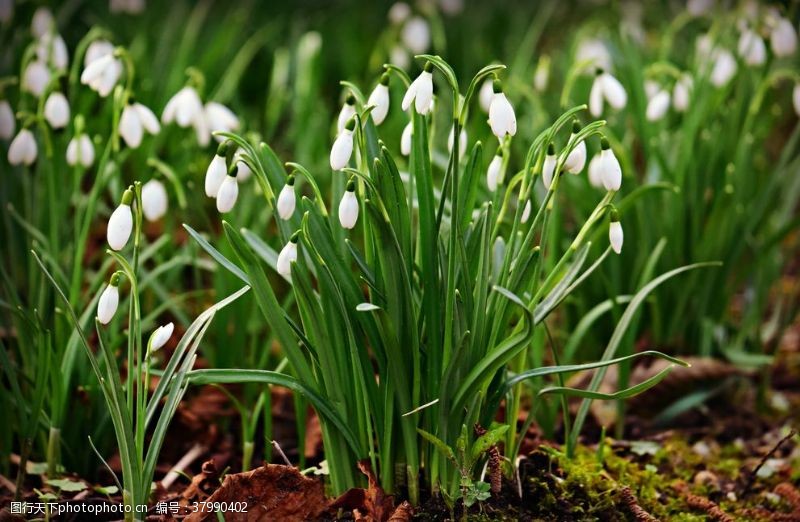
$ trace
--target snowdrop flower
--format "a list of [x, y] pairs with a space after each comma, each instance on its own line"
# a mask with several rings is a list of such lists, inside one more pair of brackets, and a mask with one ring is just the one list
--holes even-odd
[[401, 107], [404, 112], [410, 107], [412, 100], [414, 103], [415, 109], [419, 114], [426, 115], [430, 110], [432, 105], [433, 95], [433, 88], [432, 75], [433, 65], [428, 61], [419, 76], [411, 83], [406, 92], [402, 101]]
[[511, 136], [515, 135], [517, 130], [516, 117], [513, 108], [504, 94], [499, 80], [493, 81], [493, 95], [489, 110], [489, 123], [494, 135], [501, 139], [507, 134]]
[[285, 245], [279, 254], [277, 261], [277, 269], [278, 273], [287, 278], [291, 278], [291, 263], [297, 262], [297, 245], [299, 232], [295, 232], [291, 237], [289, 242]]
[[38, 60], [32, 60], [24, 70], [21, 88], [37, 97], [43, 94], [50, 80], [50, 72], [46, 64]]
[[237, 150], [233, 157], [232, 163], [237, 166], [238, 169], [237, 180], [239, 183], [243, 183], [252, 176], [252, 171], [242, 157], [244, 151], [240, 150]]
[[529, 220], [532, 208], [530, 199], [528, 199], [524, 208], [520, 219], [521, 223], [525, 224]]
[[651, 122], [654, 122], [662, 119], [666, 114], [669, 109], [670, 103], [670, 93], [665, 89], [660, 89], [648, 102], [646, 110], [646, 119]]
[[15, 116], [11, 107], [7, 100], [0, 100], [0, 139], [6, 140], [12, 137], [14, 133], [16, 124], [15, 120]]
[[69, 104], [65, 96], [60, 92], [54, 90], [48, 97], [45, 103], [44, 110], [44, 116], [52, 128], [57, 129], [63, 128], [68, 124], [70, 116], [70, 109]]
[[486, 180], [488, 189], [492, 192], [495, 192], [499, 183], [502, 166], [502, 148], [499, 146], [493, 158], [488, 167]]
[[413, 126], [411, 121], [404, 128], [401, 137], [400, 149], [403, 156], [409, 156], [411, 152], [412, 142], [412, 136]]
[[142, 210], [145, 218], [149, 221], [156, 221], [163, 217], [166, 213], [168, 208], [168, 195], [164, 184], [158, 180], [153, 179], [142, 185]]
[[601, 166], [601, 153], [596, 153], [593, 157], [589, 164], [588, 169], [588, 178], [591, 185], [596, 188], [603, 188], [603, 180]]
[[753, 66], [763, 65], [766, 60], [766, 46], [762, 38], [756, 32], [751, 29], [747, 28], [742, 33], [739, 39], [737, 49], [738, 53], [748, 65]]
[[[462, 128], [459, 134], [459, 159], [463, 157], [466, 150], [467, 146], [468, 137], [465, 129]], [[453, 130], [452, 126], [449, 135], [447, 144], [449, 153], [452, 153], [454, 142]]]
[[356, 101], [355, 96], [351, 93], [346, 97], [345, 103], [342, 107], [338, 116], [337, 123], [337, 133], [342, 131], [347, 123], [356, 113], [355, 105]]
[[606, 190], [611, 191], [618, 191], [621, 185], [621, 167], [607, 139], [604, 136], [601, 140], [601, 150], [599, 160], [598, 168], [602, 183]]
[[198, 120], [205, 120], [204, 115], [204, 107], [196, 90], [190, 86], [183, 86], [167, 103], [161, 117], [162, 122], [166, 124], [176, 122], [178, 126], [185, 128], [192, 126], [197, 126]]
[[228, 142], [224, 142], [218, 146], [216, 154], [210, 163], [207, 169], [205, 179], [205, 192], [208, 197], [215, 198], [227, 174], [226, 158], [228, 149]]
[[160, 132], [160, 125], [157, 118], [153, 112], [144, 105], [131, 99], [123, 110], [119, 123], [119, 133], [130, 148], [137, 148], [141, 143], [145, 131], [152, 135], [154, 135]]
[[800, 83], [794, 86], [793, 93], [793, 103], [794, 109], [797, 115], [800, 116]]
[[37, 59], [43, 63], [50, 63], [56, 69], [60, 71], [67, 69], [69, 58], [68, 51], [64, 39], [59, 35], [48, 32], [39, 38], [36, 48]]
[[340, 170], [347, 166], [347, 164], [352, 154], [353, 148], [353, 131], [355, 127], [355, 119], [351, 118], [346, 124], [344, 129], [338, 134], [333, 144], [330, 155], [330, 165], [333, 170]]
[[49, 32], [55, 25], [55, 21], [52, 13], [47, 7], [40, 7], [36, 9], [32, 18], [31, 31], [36, 38], [40, 38]]
[[611, 214], [609, 230], [609, 241], [613, 250], [616, 254], [620, 254], [623, 243], [623, 232], [619, 217], [617, 210], [612, 210]]
[[95, 158], [95, 151], [91, 140], [87, 135], [82, 133], [73, 137], [68, 144], [66, 152], [66, 160], [68, 165], [75, 166], [79, 164], [86, 168], [90, 167], [93, 163]]
[[383, 73], [378, 84], [374, 89], [370, 95], [367, 102], [367, 106], [374, 106], [374, 109], [370, 112], [375, 125], [380, 125], [385, 119], [388, 113], [390, 102], [390, 97], [388, 88], [389, 80], [389, 73]]
[[107, 227], [107, 240], [109, 245], [113, 250], [118, 251], [124, 248], [131, 234], [133, 227], [133, 217], [131, 208], [131, 204], [134, 196], [132, 188], [128, 188], [123, 194], [120, 205], [114, 211], [111, 215]]
[[611, 55], [603, 42], [598, 39], [591, 38], [582, 41], [579, 45], [576, 54], [576, 62], [581, 63], [586, 63], [587, 71], [593, 68], [610, 69], [612, 64]]
[[12, 141], [8, 150], [8, 160], [11, 165], [24, 165], [29, 166], [35, 162], [38, 151], [36, 141], [31, 131], [25, 128], [23, 128]]
[[158, 327], [151, 335], [148, 345], [148, 351], [151, 353], [156, 351], [164, 346], [172, 336], [174, 329], [174, 325], [171, 321], [170, 323]]
[[232, 210], [238, 197], [238, 183], [236, 179], [238, 168], [234, 166], [223, 181], [216, 196], [216, 200], [217, 210], [221, 213], [226, 213]]
[[410, 65], [410, 58], [407, 50], [400, 45], [394, 45], [390, 51], [389, 62], [402, 69], [407, 69]]
[[414, 54], [421, 54], [427, 51], [430, 47], [431, 33], [428, 22], [420, 16], [416, 16], [405, 22], [401, 31], [401, 39], [404, 45]]
[[[219, 131], [226, 132], [234, 132], [240, 128], [240, 123], [238, 117], [226, 106], [217, 102], [207, 102], [204, 109], [207, 132], [212, 133]], [[220, 142], [224, 140], [224, 137], [218, 136], [215, 138]]]
[[550, 143], [548, 146], [542, 169], [542, 178], [545, 188], [549, 190], [553, 180], [557, 160], [553, 143]]
[[104, 290], [99, 299], [97, 309], [97, 318], [101, 324], [106, 325], [112, 320], [117, 310], [119, 301], [119, 290], [118, 288], [120, 276], [115, 272], [111, 277], [109, 283]]
[[348, 183], [344, 194], [339, 204], [338, 213], [340, 223], [343, 228], [348, 229], [352, 229], [355, 227], [359, 213], [359, 203], [355, 194], [356, 184], [355, 180], [351, 179]]
[[14, 0], [0, 0], [0, 24], [8, 24], [11, 20], [13, 16], [14, 4]]
[[536, 90], [541, 93], [545, 91], [549, 82], [550, 68], [550, 59], [548, 55], [543, 55], [538, 62], [535, 70], [533, 83]]
[[483, 111], [488, 114], [494, 92], [493, 89], [493, 81], [491, 78], [487, 78], [482, 84], [478, 94], [479, 104]]
[[714, 5], [714, 0], [688, 0], [687, 5], [687, 10], [689, 14], [695, 17], [699, 17], [709, 12], [713, 9]]
[[[80, 77], [81, 83], [87, 85], [102, 97], [106, 97], [110, 94], [120, 77], [122, 72], [122, 62], [114, 56], [113, 49], [112, 51], [102, 55], [93, 60], [88, 62]], [[100, 52], [106, 48], [97, 47], [94, 53]]]
[[685, 72], [676, 82], [672, 92], [673, 105], [676, 111], [681, 112], [685, 112], [688, 107], [690, 98], [691, 90], [693, 86], [693, 82], [692, 77]]
[[776, 56], [781, 57], [786, 57], [791, 55], [795, 52], [797, 45], [797, 34], [794, 27], [790, 21], [783, 17], [778, 17], [776, 22], [770, 33], [770, 41], [771, 47]]
[[405, 21], [411, 14], [411, 8], [407, 3], [403, 2], [396, 2], [390, 7], [388, 14], [388, 18], [391, 23], [398, 25]]
[[595, 117], [599, 117], [603, 111], [604, 99], [614, 110], [619, 110], [625, 107], [627, 102], [627, 94], [623, 86], [614, 76], [602, 69], [597, 69], [596, 76], [590, 91], [589, 106], [590, 113]]
[[737, 72], [737, 66], [735, 58], [730, 52], [725, 49], [716, 49], [712, 54], [712, 60], [713, 64], [710, 76], [710, 80], [713, 85], [718, 88], [722, 87], [730, 81]]
[[[567, 157], [564, 164], [564, 169], [573, 174], [579, 174], [584, 169], [587, 154], [585, 142], [582, 139], [572, 150]], [[573, 122], [572, 131], [570, 138], [571, 141], [581, 129], [580, 124], [576, 118]]]
[[294, 188], [295, 178], [293, 175], [289, 175], [286, 180], [286, 182], [279, 195], [277, 202], [277, 210], [281, 219], [286, 220], [290, 219], [295, 210], [296, 204], [296, 197]]

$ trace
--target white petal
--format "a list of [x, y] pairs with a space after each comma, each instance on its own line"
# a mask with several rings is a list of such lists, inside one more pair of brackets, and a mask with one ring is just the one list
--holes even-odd
[[565, 161], [564, 166], [565, 170], [573, 174], [578, 174], [583, 170], [586, 162], [586, 146], [584, 141], [581, 141], [570, 153]]
[[358, 218], [359, 212], [359, 203], [354, 191], [345, 191], [340, 203], [338, 210], [338, 214], [340, 223], [343, 228], [348, 229], [354, 228]]
[[68, 124], [70, 116], [70, 110], [68, 102], [65, 96], [60, 92], [54, 91], [47, 98], [44, 108], [44, 115], [51, 127], [55, 129], [63, 128]]
[[137, 102], [133, 106], [137, 113], [142, 126], [146, 131], [152, 135], [158, 134], [160, 131], [160, 125], [156, 116], [149, 108], [142, 104]]
[[38, 60], [36, 60], [29, 63], [24, 72], [22, 84], [23, 89], [36, 96], [41, 96], [44, 92], [50, 80], [50, 73], [46, 65]]
[[117, 59], [113, 59], [104, 71], [101, 76], [89, 84], [101, 97], [106, 97], [110, 94], [120, 77], [122, 72], [122, 63]]
[[119, 293], [118, 286], [115, 286], [108, 284], [99, 298], [97, 310], [97, 317], [101, 324], [108, 324], [113, 318], [117, 310], [119, 301]]
[[525, 224], [529, 220], [532, 208], [530, 199], [528, 199], [524, 208], [520, 219], [521, 223]]
[[228, 213], [234, 206], [238, 196], [238, 184], [235, 177], [231, 176], [226, 176], [220, 187], [216, 197], [217, 209], [220, 213]]
[[234, 165], [236, 165], [238, 169], [237, 178], [238, 183], [243, 183], [252, 176], [252, 172], [250, 168], [241, 158], [242, 154], [242, 150], [238, 150], [234, 155], [233, 160]]
[[601, 116], [603, 109], [603, 83], [600, 75], [596, 76], [591, 88], [589, 98], [589, 110], [591, 115], [596, 118]]
[[35, 161], [37, 154], [37, 146], [35, 138], [30, 130], [26, 129], [22, 129], [12, 141], [8, 150], [8, 160], [11, 165], [30, 165]]
[[110, 54], [104, 54], [89, 62], [84, 69], [80, 78], [81, 83], [91, 86], [95, 81], [101, 78], [112, 65], [114, 61], [113, 54], [109, 53]]
[[159, 349], [165, 345], [172, 336], [174, 329], [174, 324], [171, 322], [167, 324], [160, 326], [152, 335], [150, 343], [150, 349], [151, 353]]
[[609, 240], [613, 250], [615, 253], [620, 254], [622, 249], [623, 241], [623, 232], [621, 224], [618, 220], [615, 222], [611, 222], [609, 228]]
[[606, 100], [613, 108], [618, 110], [624, 108], [627, 102], [627, 95], [625, 90], [621, 83], [613, 76], [606, 72], [601, 75], [604, 96]]
[[88, 45], [84, 58], [84, 67], [87, 67], [89, 64], [103, 56], [113, 54], [114, 50], [114, 45], [105, 40], [94, 40]]
[[766, 45], [761, 37], [752, 30], [748, 29], [742, 33], [738, 42], [737, 50], [740, 55], [748, 65], [755, 66], [762, 65], [766, 60]]
[[131, 207], [125, 204], [120, 204], [113, 212], [109, 220], [107, 227], [107, 240], [110, 247], [114, 250], [118, 251], [125, 247], [131, 234], [133, 226], [133, 219]]
[[337, 132], [344, 130], [345, 126], [349, 119], [355, 115], [355, 110], [354, 106], [349, 104], [345, 103], [342, 107], [338, 116], [337, 123]]
[[591, 185], [596, 188], [603, 188], [602, 172], [601, 167], [601, 153], [596, 153], [593, 157], [589, 164], [588, 171], [588, 178]]
[[507, 99], [504, 93], [498, 92], [493, 95], [489, 110], [489, 121], [493, 134], [499, 138], [503, 138], [507, 134], [512, 136], [516, 134], [516, 118], [513, 108]]
[[278, 213], [281, 219], [287, 220], [291, 218], [295, 210], [296, 202], [296, 196], [293, 186], [287, 184], [282, 188], [277, 201], [277, 207]]
[[679, 80], [675, 84], [672, 95], [673, 105], [676, 111], [680, 112], [684, 112], [688, 109], [693, 80], [688, 74], [683, 74]]
[[0, 100], [0, 139], [10, 139], [14, 134], [16, 126], [15, 116], [9, 103], [5, 100]]
[[493, 87], [493, 79], [485, 79], [480, 89], [479, 94], [479, 104], [483, 111], [488, 114], [492, 99], [494, 94]]
[[352, 153], [353, 145], [353, 141], [352, 132], [346, 129], [337, 136], [332, 147], [330, 155], [330, 165], [333, 170], [340, 170], [346, 167]]
[[291, 277], [291, 263], [296, 262], [297, 258], [297, 245], [290, 240], [283, 248], [279, 254], [277, 261], [277, 272], [287, 278]]
[[[459, 158], [463, 157], [467, 146], [468, 137], [467, 136], [466, 130], [462, 128], [459, 134]], [[453, 129], [451, 126], [450, 134], [449, 132], [447, 145], [449, 153], [452, 153], [453, 145]]]
[[165, 187], [163, 183], [157, 180], [150, 180], [142, 186], [142, 210], [146, 219], [150, 221], [156, 221], [166, 214], [168, 207], [168, 195]]
[[670, 105], [670, 95], [668, 91], [664, 90], [660, 90], [649, 102], [646, 109], [646, 119], [649, 121], [657, 121], [663, 118], [666, 114]]
[[35, 10], [32, 20], [31, 29], [34, 36], [38, 38], [42, 37], [53, 29], [55, 25], [55, 21], [52, 12], [46, 7], [40, 7]]
[[66, 151], [66, 160], [68, 165], [73, 166], [78, 165], [78, 158], [80, 146], [78, 137], [73, 137], [68, 144]]
[[220, 131], [231, 132], [238, 130], [240, 125], [238, 117], [226, 106], [217, 102], [208, 102], [205, 106], [205, 114], [208, 124], [210, 132]]
[[379, 83], [372, 92], [369, 97], [367, 104], [369, 106], [373, 105], [376, 107], [370, 112], [375, 125], [380, 125], [385, 119], [388, 113], [390, 101], [389, 91], [387, 86]]
[[556, 155], [546, 155], [543, 163], [542, 172], [542, 177], [545, 188], [549, 190], [552, 182], [557, 160]]
[[775, 27], [771, 32], [770, 36], [771, 46], [776, 56], [781, 57], [791, 56], [795, 52], [797, 45], [797, 34], [791, 22], [785, 18], [780, 18]]
[[411, 152], [412, 144], [412, 137], [413, 125], [410, 121], [404, 128], [401, 137], [401, 141], [400, 146], [401, 150], [401, 154], [405, 156], [409, 156]]
[[602, 69], [610, 69], [612, 64], [611, 56], [605, 44], [600, 39], [590, 38], [585, 40], [581, 41], [576, 52], [576, 63], [587, 63], [586, 67], [589, 69], [601, 68]]
[[217, 197], [220, 187], [227, 176], [226, 157], [215, 155], [206, 171], [205, 182], [204, 186], [206, 195], [209, 197]]
[[433, 92], [432, 74], [424, 70], [419, 77], [414, 102], [417, 113], [424, 115], [428, 113], [432, 108]]
[[735, 59], [731, 53], [724, 49], [719, 49], [714, 54], [713, 66], [710, 77], [711, 83], [716, 87], [722, 87], [730, 81], [736, 73], [737, 69], [737, 65]]
[[95, 153], [94, 146], [90, 138], [86, 134], [82, 134], [80, 138], [80, 161], [83, 166], [88, 168], [93, 164], [95, 157]]
[[388, 14], [388, 18], [391, 23], [395, 24], [399, 24], [406, 20], [411, 14], [411, 8], [407, 3], [403, 2], [396, 2], [390, 7]]
[[175, 116], [175, 120], [178, 125], [182, 127], [187, 127], [193, 124], [203, 111], [203, 107], [198, 94], [194, 88], [187, 86], [179, 91], [176, 95], [177, 101]]
[[418, 77], [411, 82], [404, 95], [401, 105], [402, 111], [407, 111], [411, 104], [415, 99], [420, 79], [420, 77]]
[[141, 143], [143, 136], [143, 127], [137, 112], [132, 105], [127, 105], [123, 110], [119, 123], [119, 134], [130, 148], [137, 148]]
[[502, 166], [502, 156], [495, 155], [489, 165], [487, 171], [487, 184], [488, 188], [491, 192], [495, 192], [499, 181], [500, 173]]
[[621, 167], [616, 157], [611, 149], [600, 151], [600, 163], [599, 167], [603, 185], [607, 191], [618, 191], [621, 185]]
[[431, 35], [429, 24], [426, 20], [417, 15], [406, 22], [403, 27], [401, 33], [401, 39], [404, 45], [414, 54], [421, 54], [427, 51], [430, 47]]
[[196, 116], [194, 120], [193, 125], [199, 146], [206, 147], [210, 142], [211, 137], [211, 133], [205, 113], [201, 110]]

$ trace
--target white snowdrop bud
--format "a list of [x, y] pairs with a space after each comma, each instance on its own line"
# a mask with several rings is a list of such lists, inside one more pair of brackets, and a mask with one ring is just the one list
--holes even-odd
[[502, 150], [499, 146], [493, 158], [488, 167], [486, 180], [488, 189], [492, 192], [495, 192], [499, 183], [502, 166]]
[[57, 34], [48, 33], [39, 38], [37, 43], [35, 52], [39, 61], [46, 64], [51, 64], [57, 71], [65, 71], [68, 65], [69, 56], [65, 41], [61, 36]]
[[520, 219], [521, 223], [525, 224], [529, 220], [532, 208], [530, 199], [528, 199], [523, 210], [523, 212]]
[[604, 136], [601, 140], [600, 164], [598, 165], [603, 185], [607, 191], [618, 191], [621, 185], [621, 177], [622, 179], [621, 167], [607, 139]]
[[623, 243], [623, 230], [620, 222], [618, 212], [615, 210], [611, 210], [611, 220], [609, 228], [609, 241], [613, 250], [616, 254], [620, 254]]
[[117, 310], [119, 302], [119, 290], [118, 288], [120, 276], [116, 273], [111, 276], [109, 283], [104, 290], [99, 299], [97, 309], [97, 318], [101, 324], [106, 325], [112, 320]]
[[228, 147], [227, 141], [218, 146], [217, 152], [207, 168], [204, 187], [206, 195], [209, 197], [215, 198], [227, 174], [226, 158]]
[[763, 65], [767, 59], [766, 45], [761, 37], [754, 31], [748, 28], [743, 31], [739, 39], [737, 47], [738, 54], [741, 56], [745, 63], [751, 66], [756, 66]]
[[164, 346], [168, 342], [172, 335], [174, 330], [174, 325], [171, 321], [170, 323], [158, 327], [151, 335], [149, 343], [149, 353], [153, 353]]
[[277, 202], [277, 210], [281, 219], [286, 220], [290, 219], [295, 210], [296, 202], [296, 198], [294, 186], [295, 182], [295, 178], [293, 175], [289, 175], [286, 180], [286, 182], [279, 195]]
[[344, 104], [341, 109], [338, 116], [337, 121], [337, 133], [341, 132], [345, 127], [347, 123], [356, 113], [355, 105], [356, 101], [354, 94], [348, 94]]
[[375, 125], [380, 125], [385, 119], [388, 113], [390, 102], [390, 97], [388, 88], [389, 80], [389, 73], [383, 73], [378, 84], [369, 96], [367, 104], [369, 106], [374, 106], [374, 109], [370, 112]]
[[348, 183], [344, 194], [339, 204], [338, 213], [340, 223], [343, 228], [348, 229], [352, 229], [355, 227], [359, 213], [359, 203], [355, 194], [356, 184], [355, 180], [351, 179]]
[[174, 121], [181, 127], [197, 126], [198, 119], [205, 122], [204, 107], [196, 90], [190, 86], [185, 86], [176, 93], [167, 103], [161, 117], [162, 122], [168, 124]]
[[672, 94], [673, 106], [677, 112], [685, 112], [689, 105], [691, 91], [693, 86], [693, 82], [692, 78], [688, 73], [684, 73], [676, 82]]
[[68, 124], [70, 116], [70, 109], [69, 104], [65, 96], [60, 92], [54, 90], [48, 97], [45, 103], [44, 110], [44, 116], [52, 128], [57, 129], [63, 128]]
[[604, 188], [603, 183], [601, 165], [601, 151], [600, 153], [595, 154], [589, 164], [588, 169], [588, 178], [591, 185], [596, 188]]
[[85, 133], [72, 137], [67, 147], [66, 158], [68, 165], [72, 166], [81, 165], [86, 168], [90, 167], [94, 163], [95, 155], [94, 147], [89, 137]]
[[407, 3], [403, 2], [396, 2], [390, 7], [388, 14], [388, 18], [391, 23], [398, 25], [406, 20], [411, 14], [411, 8]]
[[142, 188], [142, 210], [145, 217], [148, 221], [156, 221], [163, 217], [166, 213], [168, 208], [168, 196], [166, 188], [162, 182], [154, 179], [144, 184]]
[[781, 57], [786, 57], [791, 55], [795, 52], [797, 45], [797, 34], [793, 25], [787, 18], [780, 17], [772, 30], [770, 34], [770, 41], [772, 49], [776, 56]]
[[410, 121], [404, 128], [401, 137], [400, 149], [403, 156], [409, 156], [411, 152], [412, 144], [412, 139], [413, 125]]
[[216, 196], [216, 200], [217, 210], [221, 213], [226, 213], [232, 210], [238, 197], [238, 183], [236, 179], [238, 167], [234, 166], [223, 181]]
[[425, 52], [429, 49], [431, 40], [431, 33], [429, 24], [425, 19], [419, 16], [416, 16], [406, 21], [401, 30], [401, 39], [404, 45], [414, 54], [421, 54]]
[[352, 154], [353, 148], [353, 131], [355, 127], [355, 119], [350, 119], [343, 130], [338, 134], [333, 144], [330, 155], [330, 165], [333, 170], [340, 170], [347, 166], [349, 160]]
[[[102, 97], [108, 96], [111, 92], [122, 74], [122, 62], [118, 59], [114, 57], [113, 47], [111, 51], [101, 55], [87, 64], [82, 73], [80, 79], [81, 83], [87, 85]], [[97, 54], [108, 50], [104, 45], [93, 52]]]
[[[572, 150], [567, 157], [564, 164], [565, 170], [573, 174], [579, 174], [584, 168], [586, 161], [586, 155], [587, 155], [585, 142], [582, 139]], [[574, 121], [573, 119], [572, 133], [570, 137], [571, 141], [581, 129], [580, 124], [576, 118]]]
[[793, 91], [793, 103], [794, 109], [797, 115], [800, 116], [800, 82], [794, 86]]
[[109, 245], [113, 250], [118, 251], [125, 247], [132, 232], [133, 226], [133, 218], [131, 206], [134, 197], [133, 190], [129, 187], [124, 193], [121, 200], [121, 204], [114, 210], [109, 219], [107, 227], [107, 240]]
[[232, 163], [238, 167], [237, 180], [240, 184], [244, 182], [252, 176], [252, 171], [242, 157], [243, 151], [241, 150], [237, 150], [233, 157]]
[[479, 104], [482, 110], [488, 114], [494, 92], [493, 87], [493, 81], [491, 78], [487, 78], [482, 84], [478, 94]]
[[[204, 108], [205, 121], [208, 133], [221, 132], [232, 132], [237, 131], [240, 127], [240, 123], [238, 118], [233, 111], [224, 105], [217, 102], [207, 102]], [[217, 141], [221, 142], [227, 139], [221, 136], [216, 136]]]
[[[468, 137], [465, 129], [462, 128], [459, 134], [459, 160], [463, 157], [466, 150], [467, 146]], [[453, 136], [453, 129], [452, 126], [447, 141], [448, 152], [451, 153], [454, 145]]]
[[11, 165], [24, 165], [29, 166], [33, 164], [37, 157], [38, 150], [35, 138], [30, 130], [23, 128], [12, 141], [8, 150], [8, 160]]
[[737, 72], [737, 64], [733, 55], [725, 49], [716, 49], [712, 54], [712, 61], [713, 65], [710, 75], [710, 82], [716, 87], [720, 88], [729, 82]]
[[43, 94], [50, 80], [50, 73], [46, 64], [38, 60], [34, 60], [29, 63], [24, 71], [21, 88], [37, 97]]
[[542, 168], [542, 178], [545, 188], [549, 190], [552, 183], [557, 160], [553, 143], [549, 143]]
[[16, 126], [15, 116], [11, 107], [7, 100], [0, 100], [0, 139], [6, 140], [11, 138], [14, 134]]
[[52, 30], [56, 24], [52, 12], [47, 7], [40, 7], [36, 9], [32, 18], [31, 31], [36, 38], [40, 38]]
[[153, 135], [157, 134], [160, 130], [160, 125], [154, 113], [148, 108], [142, 104], [131, 99], [129, 103], [123, 110], [119, 123], [119, 134], [130, 148], [137, 148], [141, 143], [145, 131]]
[[291, 264], [297, 261], [297, 245], [299, 232], [296, 232], [283, 248], [279, 254], [277, 261], [277, 269], [278, 273], [287, 278], [291, 278]]
[[660, 89], [649, 101], [646, 110], [646, 119], [652, 122], [660, 120], [665, 116], [669, 109], [670, 103], [670, 93], [665, 89]]
[[403, 111], [408, 110], [413, 100], [415, 109], [420, 114], [425, 115], [431, 110], [433, 97], [433, 86], [432, 75], [433, 65], [428, 61], [419, 76], [411, 83], [406, 92], [402, 101], [401, 106]]
[[507, 135], [513, 136], [516, 134], [517, 126], [514, 110], [503, 92], [499, 80], [493, 81], [493, 95], [489, 110], [489, 123], [494, 135], [501, 139]]

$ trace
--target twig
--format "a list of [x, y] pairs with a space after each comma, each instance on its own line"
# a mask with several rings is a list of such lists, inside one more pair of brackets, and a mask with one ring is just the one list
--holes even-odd
[[793, 428], [787, 435], [777, 442], [773, 448], [768, 453], [763, 456], [757, 466], [752, 471], [747, 474], [744, 490], [745, 494], [749, 491], [756, 478], [759, 471], [763, 466], [777, 451], [782, 445], [796, 435], [796, 432]]
[[207, 451], [207, 448], [199, 444], [195, 444], [190, 449], [172, 468], [164, 477], [161, 482], [164, 489], [169, 489], [172, 484], [176, 481], [182, 472], [184, 472], [187, 467], [204, 453]]
[[292, 467], [293, 465], [283, 451], [279, 444], [276, 440], [271, 440], [272, 444], [282, 458], [286, 464], [287, 466]]
[[658, 519], [654, 517], [639, 505], [637, 497], [633, 493], [629, 486], [623, 486], [620, 491], [621, 498], [637, 522], [658, 522]]
[[704, 497], [691, 493], [688, 487], [685, 483], [681, 482], [673, 486], [673, 487], [684, 496], [687, 503], [691, 508], [699, 510], [705, 511], [710, 518], [719, 522], [736, 522], [731, 516], [727, 514], [714, 502]]

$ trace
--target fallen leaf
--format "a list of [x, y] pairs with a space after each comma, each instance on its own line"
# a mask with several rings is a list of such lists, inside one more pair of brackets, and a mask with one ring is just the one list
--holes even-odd
[[393, 517], [395, 513], [393, 497], [385, 493], [378, 483], [370, 464], [368, 460], [358, 461], [358, 466], [361, 471], [368, 479], [368, 489], [354, 488], [347, 491], [331, 502], [330, 509], [335, 510], [341, 509], [352, 511], [355, 520], [363, 522], [384, 522]]

